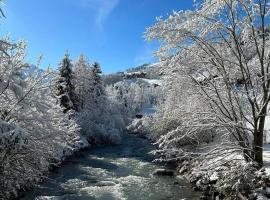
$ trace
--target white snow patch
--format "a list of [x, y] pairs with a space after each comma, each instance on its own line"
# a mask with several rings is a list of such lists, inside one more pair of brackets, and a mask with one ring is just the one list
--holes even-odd
[[218, 174], [216, 171], [210, 176], [210, 181], [217, 181], [219, 179]]
[[270, 144], [264, 144], [263, 157], [265, 169], [265, 172], [268, 174], [270, 174]]
[[265, 126], [264, 130], [265, 132], [265, 138], [264, 139], [266, 143], [270, 143], [270, 116], [266, 116], [265, 122]]
[[139, 80], [141, 80], [151, 85], [156, 85], [161, 86], [162, 84], [162, 80], [156, 79], [149, 79], [139, 78]]

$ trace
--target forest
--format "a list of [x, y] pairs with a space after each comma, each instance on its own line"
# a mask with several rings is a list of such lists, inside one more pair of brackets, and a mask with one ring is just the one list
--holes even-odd
[[[119, 72], [107, 74], [102, 74], [102, 67], [97, 61], [90, 61], [87, 55], [81, 53], [75, 61], [71, 59], [72, 50], [65, 51], [58, 67], [41, 68], [42, 57], [35, 63], [27, 63], [27, 45], [23, 40], [15, 41], [9, 36], [3, 36], [0, 42], [0, 200], [20, 199], [30, 190], [48, 179], [55, 168], [65, 168], [65, 162], [85, 151], [94, 152], [96, 148], [101, 148], [100, 152], [108, 153], [105, 148], [134, 146], [134, 153], [140, 153], [141, 146], [136, 146], [139, 138], [152, 144], [150, 153], [153, 158], [150, 163], [155, 163], [149, 179], [155, 179], [155, 176], [172, 176], [183, 179], [195, 191], [200, 191], [199, 197], [183, 197], [183, 199], [270, 199], [270, 120], [269, 116], [270, 86], [270, 0], [197, 0], [193, 2], [193, 9], [176, 11], [165, 17], [158, 17], [155, 24], [145, 29], [144, 38], [148, 41], [159, 42], [159, 51], [153, 52], [158, 62], [144, 64]], [[113, 196], [105, 197], [96, 195], [94, 199], [160, 199], [157, 197]], [[4, 5], [1, 9], [1, 21], [7, 18]], [[174, 180], [171, 186], [161, 178], [167, 188], [180, 183]], [[122, 183], [106, 183], [105, 187], [120, 185], [124, 187]], [[176, 194], [162, 199], [181, 199]], [[79, 196], [67, 199], [85, 199]], [[130, 154], [126, 149], [124, 157]], [[46, 199], [66, 199], [58, 197]], [[174, 189], [181, 192], [181, 187]]]

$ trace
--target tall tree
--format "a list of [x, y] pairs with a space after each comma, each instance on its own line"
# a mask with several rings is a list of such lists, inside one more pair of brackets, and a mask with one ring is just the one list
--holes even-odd
[[102, 71], [100, 67], [99, 63], [95, 62], [92, 67], [93, 84], [93, 92], [96, 97], [97, 98], [105, 94], [105, 89], [104, 89], [102, 77], [101, 78]]
[[64, 111], [65, 112], [66, 112], [72, 109], [75, 110], [77, 110], [76, 101], [75, 89], [74, 84], [74, 75], [72, 67], [73, 67], [72, 63], [69, 57], [69, 54], [67, 53], [60, 64], [59, 75], [57, 82], [57, 95], [59, 96], [60, 104]]
[[105, 95], [105, 90], [103, 85], [103, 81], [101, 75], [102, 72], [99, 64], [95, 62], [95, 63], [91, 65], [88, 61], [88, 60], [84, 55], [80, 55], [79, 58], [75, 64], [74, 72], [75, 74], [75, 91], [79, 108], [79, 110], [88, 109], [92, 108], [94, 109], [99, 103]]
[[60, 105], [56, 103], [51, 85], [55, 85], [50, 81], [54, 80], [54, 73], [49, 70], [40, 74], [38, 67], [33, 71], [30, 65], [25, 62], [26, 50], [26, 44], [22, 42], [13, 43], [10, 39], [5, 38], [0, 40], [0, 96], [1, 100], [0, 107], [0, 185], [0, 199], [13, 199], [18, 196], [16, 192], [25, 186], [36, 182], [48, 168], [51, 162], [61, 158], [63, 150], [69, 148], [77, 135], [78, 128], [75, 122], [62, 112]]
[[147, 32], [148, 39], [157, 39], [163, 42], [160, 51], [156, 53], [168, 67], [167, 74], [177, 75], [176, 77], [179, 81], [188, 79], [193, 89], [198, 95], [197, 101], [205, 102], [205, 106], [206, 110], [199, 109], [192, 114], [189, 122], [180, 126], [186, 128], [185, 133], [194, 133], [200, 129], [212, 127], [217, 132], [226, 134], [234, 138], [230, 145], [234, 144], [235, 150], [242, 151], [244, 158], [248, 161], [256, 161], [260, 167], [263, 163], [262, 151], [263, 141], [263, 135], [268, 104], [270, 99], [270, 95], [269, 91], [270, 85], [269, 73], [270, 67], [270, 51], [269, 46], [270, 42], [267, 36], [267, 27], [270, 8], [268, 0], [202, 0], [196, 2], [197, 8], [193, 11], [184, 11], [176, 12], [165, 20], [159, 19], [156, 25], [149, 28]]
[[74, 65], [75, 85], [75, 91], [77, 99], [78, 106], [78, 110], [80, 110], [84, 109], [87, 103], [91, 103], [89, 102], [89, 95], [92, 95], [90, 89], [90, 85], [91, 87], [93, 80], [92, 82], [91, 76], [92, 72], [91, 67], [86, 56], [82, 54], [81, 54], [78, 59]]

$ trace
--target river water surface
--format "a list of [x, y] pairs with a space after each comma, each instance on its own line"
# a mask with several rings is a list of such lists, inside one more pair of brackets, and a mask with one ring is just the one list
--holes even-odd
[[26, 194], [21, 200], [41, 200], [45, 199], [56, 200], [179, 200], [183, 199], [192, 200], [199, 199], [200, 194], [193, 191], [188, 183], [175, 177], [155, 176], [152, 175], [153, 171], [163, 167], [151, 162], [154, 158], [148, 154], [154, 147], [146, 140], [139, 138], [133, 135], [125, 135], [121, 144], [115, 146], [99, 147], [84, 151], [80, 157], [68, 159], [70, 160], [60, 168], [52, 172], [48, 179]]

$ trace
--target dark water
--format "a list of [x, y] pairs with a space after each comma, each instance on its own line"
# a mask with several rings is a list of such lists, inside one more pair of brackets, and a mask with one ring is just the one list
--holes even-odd
[[174, 177], [167, 177], [153, 176], [151, 172], [161, 167], [151, 162], [153, 158], [148, 153], [153, 147], [148, 141], [132, 135], [125, 135], [122, 144], [116, 146], [104, 147], [99, 147], [83, 152], [81, 157], [71, 159], [69, 163], [56, 170], [50, 175], [49, 179], [28, 193], [22, 200], [42, 199], [59, 200], [145, 200], [176, 200], [185, 199], [192, 200], [199, 199], [199, 193], [194, 192], [191, 188], [189, 184], [184, 181]]

